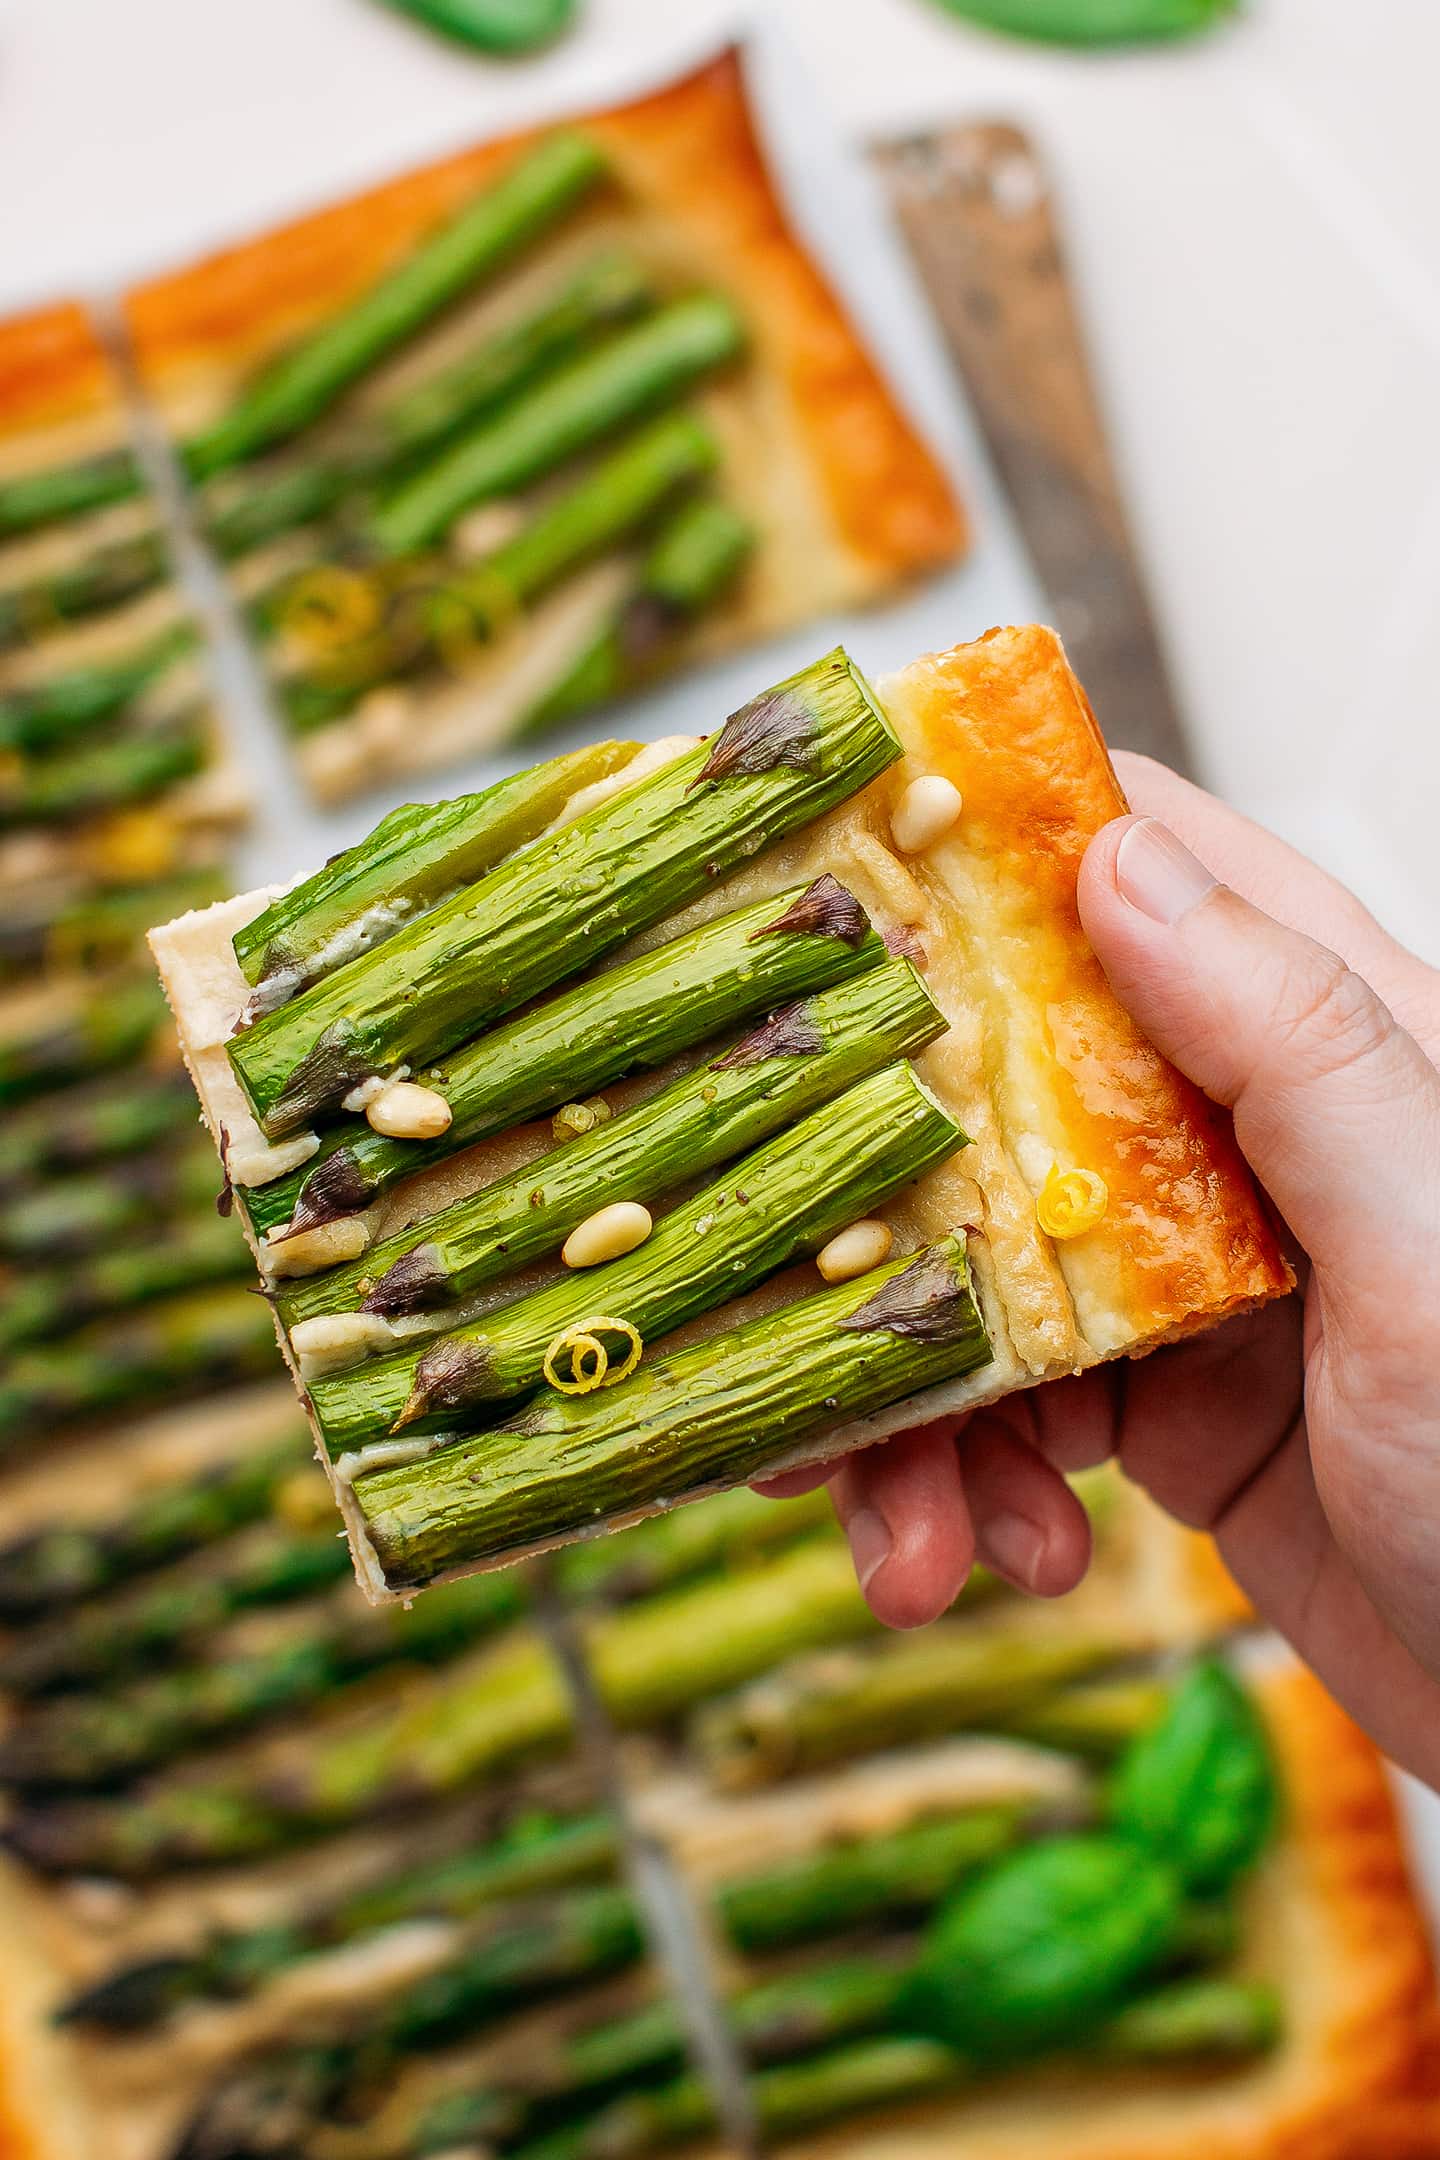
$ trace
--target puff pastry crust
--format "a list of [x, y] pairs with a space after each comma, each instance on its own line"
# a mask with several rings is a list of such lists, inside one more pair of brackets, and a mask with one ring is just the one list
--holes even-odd
[[0, 322], [0, 471], [6, 478], [56, 460], [61, 440], [92, 434], [97, 442], [124, 432], [124, 407], [117, 378], [89, 311], [79, 302], [67, 301]]

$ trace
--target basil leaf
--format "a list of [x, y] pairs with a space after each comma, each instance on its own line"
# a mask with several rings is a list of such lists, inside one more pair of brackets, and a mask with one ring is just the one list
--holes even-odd
[[1277, 1810], [1277, 1787], [1267, 1739], [1260, 1718], [1241, 1684], [1223, 1664], [1210, 1658], [1192, 1668], [1179, 1683], [1158, 1723], [1131, 1743], [1116, 1769], [1111, 1791], [1110, 1817], [1114, 1826], [1164, 1858], [1193, 1892], [1219, 1891], [1255, 1862], [1272, 1832]]

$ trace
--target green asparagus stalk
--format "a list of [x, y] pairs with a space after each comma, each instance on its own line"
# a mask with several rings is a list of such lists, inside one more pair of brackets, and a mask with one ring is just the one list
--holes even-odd
[[469, 290], [494, 273], [553, 226], [600, 181], [604, 169], [597, 151], [583, 137], [557, 133], [546, 138], [355, 302], [270, 365], [213, 427], [187, 441], [182, 457], [193, 480], [206, 479], [288, 439], [322, 416], [352, 384]]
[[1152, 1676], [1119, 1676], [1072, 1686], [1037, 1701], [1024, 1701], [998, 1714], [996, 1727], [1044, 1747], [1104, 1762], [1112, 1761], [1141, 1731], [1155, 1722], [1165, 1706], [1167, 1691], [1163, 1682]]
[[[0, 1688], [12, 1695], [33, 1696], [127, 1679], [179, 1654], [193, 1654], [197, 1645], [238, 1614], [303, 1597], [338, 1584], [349, 1571], [348, 1554], [334, 1533], [332, 1520], [310, 1532], [263, 1520], [174, 1565], [53, 1616], [45, 1625], [20, 1630], [0, 1651]], [[329, 1495], [318, 1476], [312, 1479], [318, 1503], [330, 1514]]]
[[[594, 559], [645, 530], [675, 497], [709, 477], [720, 460], [716, 436], [691, 413], [676, 410], [646, 423], [587, 468], [572, 484], [535, 506], [513, 536], [467, 570], [435, 577], [407, 557], [360, 572], [362, 596], [384, 616], [379, 628], [346, 642], [281, 685], [282, 703], [291, 727], [302, 733], [324, 726], [350, 710], [366, 690], [393, 680], [464, 666], [475, 649], [512, 623], [518, 611]], [[289, 624], [311, 591], [313, 572], [285, 582], [257, 611], [260, 627]]]
[[569, 1232], [607, 1201], [622, 1197], [648, 1205], [751, 1149], [899, 1058], [911, 1055], [944, 1030], [944, 1020], [908, 961], [894, 961], [785, 1010], [780, 1017], [630, 1111], [560, 1145], [550, 1154], [370, 1250], [357, 1263], [281, 1288], [277, 1304], [288, 1327], [310, 1316], [361, 1307], [368, 1313], [412, 1315], [448, 1305], [562, 1245]]
[[782, 1437], [787, 1448], [824, 1425], [860, 1416], [988, 1362], [990, 1351], [961, 1245], [952, 1240], [685, 1351], [644, 1363], [628, 1383], [578, 1399], [542, 1396], [481, 1438], [451, 1444], [417, 1461], [375, 1470], [354, 1479], [353, 1499], [365, 1537], [390, 1587], [418, 1588], [444, 1574], [692, 1489], [742, 1481], [763, 1471]]
[[0, 1035], [0, 1108], [7, 1110], [29, 1099], [137, 1060], [169, 1021], [168, 1009], [156, 977], [148, 970], [139, 976], [122, 976], [98, 990], [87, 983], [84, 994], [55, 1019], [48, 1014], [34, 1027], [26, 1025]]
[[675, 301], [553, 373], [470, 432], [384, 496], [368, 519], [368, 534], [382, 556], [417, 554], [439, 540], [468, 508], [524, 488], [609, 433], [680, 394], [700, 376], [736, 357], [743, 343], [742, 323], [729, 302], [717, 294], [699, 294]]
[[248, 1277], [252, 1265], [247, 1245], [236, 1226], [209, 1213], [160, 1228], [145, 1244], [65, 1266], [41, 1268], [27, 1273], [7, 1290], [6, 1308], [0, 1315], [0, 1350], [51, 1338], [103, 1315], [122, 1313], [183, 1289]]
[[0, 541], [6, 541], [35, 530], [139, 495], [144, 485], [140, 466], [129, 448], [100, 453], [77, 462], [14, 478], [0, 486]]
[[93, 969], [123, 962], [140, 952], [149, 927], [222, 898], [230, 887], [224, 872], [217, 867], [201, 869], [151, 884], [87, 891], [57, 903], [40, 892], [32, 902], [26, 896], [10, 907], [0, 927], [0, 964], [19, 971], [44, 967]]
[[61, 1344], [33, 1346], [14, 1355], [0, 1383], [0, 1429], [7, 1447], [53, 1435], [58, 1427], [216, 1388], [275, 1371], [276, 1356], [272, 1324], [266, 1306], [246, 1289], [223, 1287], [183, 1293], [121, 1316], [89, 1323]]
[[212, 746], [207, 707], [201, 705], [152, 730], [26, 760], [14, 774], [0, 776], [0, 831], [26, 826], [70, 822], [145, 801], [199, 772], [210, 758]]
[[194, 650], [197, 640], [196, 627], [188, 620], [167, 628], [127, 657], [76, 669], [0, 697], [0, 748], [30, 752], [55, 748], [119, 715], [179, 659]]
[[[142, 1877], [173, 1866], [215, 1864], [290, 1847], [343, 1826], [465, 1790], [523, 1760], [562, 1750], [573, 1736], [573, 1707], [559, 1668], [540, 1640], [520, 1632], [449, 1672], [413, 1686], [401, 1704], [378, 1711], [360, 1727], [314, 1736], [305, 1752], [275, 1770], [266, 1759], [226, 1764], [206, 1773], [159, 1775], [123, 1799], [53, 1803], [16, 1810], [7, 1833], [16, 1850], [42, 1870]], [[603, 1697], [620, 1727], [644, 1728], [679, 1718], [697, 1702], [740, 1686], [788, 1654], [873, 1633], [877, 1626], [857, 1591], [848, 1554], [839, 1540], [809, 1539], [757, 1569], [737, 1571], [586, 1623], [585, 1639]]]
[[216, 1178], [213, 1152], [196, 1131], [179, 1147], [160, 1149], [132, 1160], [50, 1181], [0, 1207], [0, 1255], [11, 1260], [47, 1260], [89, 1258], [152, 1226], [158, 1214], [172, 1219], [204, 1206], [213, 1196]]
[[597, 333], [631, 319], [654, 302], [653, 280], [635, 260], [614, 251], [585, 266], [560, 292], [527, 317], [480, 342], [458, 362], [431, 375], [357, 426], [357, 447], [338, 456], [255, 477], [230, 493], [207, 519], [208, 538], [223, 557], [241, 556], [293, 527], [329, 513], [356, 490], [393, 475], [523, 389], [550, 368], [575, 356]]
[[0, 1783], [16, 1787], [108, 1786], [174, 1759], [198, 1743], [294, 1712], [349, 1681], [399, 1661], [439, 1664], [521, 1614], [525, 1604], [524, 1589], [513, 1571], [469, 1578], [416, 1607], [358, 1608], [351, 1589], [297, 1618], [280, 1639], [267, 1647], [228, 1654], [213, 1644], [203, 1657], [103, 1696], [68, 1697], [31, 1709], [0, 1741]]
[[149, 1075], [127, 1073], [122, 1083], [108, 1077], [9, 1112], [0, 1125], [0, 1196], [8, 1196], [44, 1178], [139, 1154], [162, 1141], [173, 1141], [193, 1130], [197, 1118], [193, 1090], [183, 1073]]
[[73, 622], [120, 605], [153, 587], [170, 573], [168, 545], [163, 533], [157, 528], [99, 546], [75, 562], [58, 567], [29, 582], [0, 590], [0, 650], [34, 641]]
[[168, 1480], [145, 1494], [130, 1510], [91, 1522], [57, 1522], [0, 1546], [0, 1616], [11, 1623], [37, 1619], [49, 1626], [54, 1616], [81, 1599], [94, 1597], [214, 1544], [269, 1514], [280, 1486], [305, 1465], [312, 1449], [308, 1433], [302, 1425], [274, 1443], [251, 1449], [195, 1478]]
[[208, 1998], [235, 2001], [253, 1994], [305, 1958], [408, 1921], [427, 1918], [466, 1920], [490, 1908], [612, 1878], [621, 1855], [617, 1827], [609, 1814], [589, 1813], [571, 1816], [523, 1814], [494, 1837], [441, 1837], [439, 1850], [419, 1866], [377, 1875], [327, 1902], [304, 1906], [294, 1918], [248, 1929], [216, 1929], [195, 1952], [151, 1958], [113, 1970], [71, 2000], [61, 2013], [64, 2020], [110, 2032], [140, 2032], [156, 2026], [190, 2003]]
[[1118, 1661], [1129, 1647], [1109, 1634], [1071, 1631], [1059, 1636], [1038, 1635], [1025, 1625], [997, 1621], [986, 1626], [952, 1621], [853, 1652], [844, 1660], [793, 1663], [781, 1676], [699, 1714], [693, 1738], [712, 1775], [728, 1786], [764, 1784], [818, 1770], [890, 1747], [939, 1738], [963, 1721], [1014, 1724], [1031, 1704], [1049, 1702], [1059, 1690]]
[[531, 708], [517, 735], [536, 735], [637, 689], [664, 663], [676, 638], [730, 587], [755, 542], [754, 529], [720, 500], [704, 497], [681, 505], [662, 525], [638, 570], [632, 587], [547, 693]]
[[433, 1059], [677, 908], [753, 853], [848, 797], [896, 759], [900, 745], [858, 672], [839, 650], [730, 716], [714, 746], [701, 745], [511, 859], [372, 953], [356, 958], [230, 1042], [231, 1063], [265, 1130], [273, 1137], [295, 1130], [373, 1073]]
[[966, 1143], [960, 1131], [903, 1062], [884, 1068], [729, 1166], [724, 1176], [672, 1210], [637, 1249], [594, 1270], [573, 1271], [565, 1280], [444, 1335], [428, 1349], [400, 1352], [310, 1384], [311, 1411], [324, 1445], [338, 1458], [400, 1428], [417, 1433], [455, 1428], [489, 1405], [536, 1387], [555, 1344], [598, 1312], [615, 1316], [591, 1329], [614, 1343], [617, 1321], [643, 1341], [663, 1337], [686, 1320], [754, 1287], [799, 1254], [819, 1246]]
[[302, 1170], [241, 1196], [257, 1233], [312, 1227], [362, 1208], [402, 1177], [509, 1126], [600, 1090], [633, 1070], [652, 1067], [755, 1015], [849, 978], [886, 960], [885, 946], [852, 896], [830, 878], [716, 919], [700, 929], [556, 996], [463, 1049], [434, 1069], [429, 1078], [451, 1107], [452, 1125], [438, 1142], [419, 1143], [390, 1139], [365, 1127], [339, 1129]]
[[[714, 1919], [726, 1943], [748, 1956], [758, 1956], [870, 1926], [923, 1917], [940, 1901], [1017, 1844], [1035, 1822], [1037, 1802], [1018, 1802], [957, 1809], [887, 1832], [809, 1852], [719, 1885], [712, 1896]], [[958, 1706], [956, 1725], [964, 1723], [963, 1706]]]
[[234, 935], [235, 956], [247, 980], [264, 994], [257, 1009], [269, 1009], [341, 965], [353, 952], [370, 950], [540, 835], [577, 791], [614, 774], [636, 754], [637, 744], [615, 741], [588, 746], [498, 782], [479, 793], [436, 804], [408, 804], [390, 813], [360, 845], [334, 857], [318, 872], [280, 896]]

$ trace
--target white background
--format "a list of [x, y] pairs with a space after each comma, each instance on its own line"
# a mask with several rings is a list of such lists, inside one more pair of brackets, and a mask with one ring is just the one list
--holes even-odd
[[[1440, 8], [1431, 0], [1254, 0], [1249, 16], [1207, 42], [1103, 60], [1036, 52], [972, 32], [925, 0], [768, 0], [832, 116], [851, 136], [964, 115], [1007, 115], [1032, 126], [1054, 172], [1122, 474], [1202, 763], [1213, 785], [1344, 873], [1395, 929], [1440, 960], [1440, 165]], [[0, 0], [0, 309], [117, 284], [529, 114], [610, 91], [674, 46], [735, 22], [733, 0], [589, 0], [585, 29], [539, 63], [501, 68], [454, 54], [368, 0]], [[796, 114], [789, 162], [820, 185], [828, 155], [809, 115]], [[1425, 1840], [1440, 1889], [1440, 1830]], [[992, 511], [987, 544], [1007, 555]]]

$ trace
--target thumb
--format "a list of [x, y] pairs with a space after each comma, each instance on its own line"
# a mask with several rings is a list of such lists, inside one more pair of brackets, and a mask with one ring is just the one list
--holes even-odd
[[1110, 824], [1090, 844], [1080, 874], [1079, 907], [1085, 930], [1119, 998], [1152, 1042], [1211, 1098], [1233, 1110], [1240, 1149], [1332, 1289], [1347, 1281], [1391, 1292], [1401, 1254], [1419, 1261], [1432, 1243], [1440, 1118], [1440, 1076], [1374, 991], [1333, 952], [1278, 922], [1217, 881], [1163, 823], [1133, 816]]

